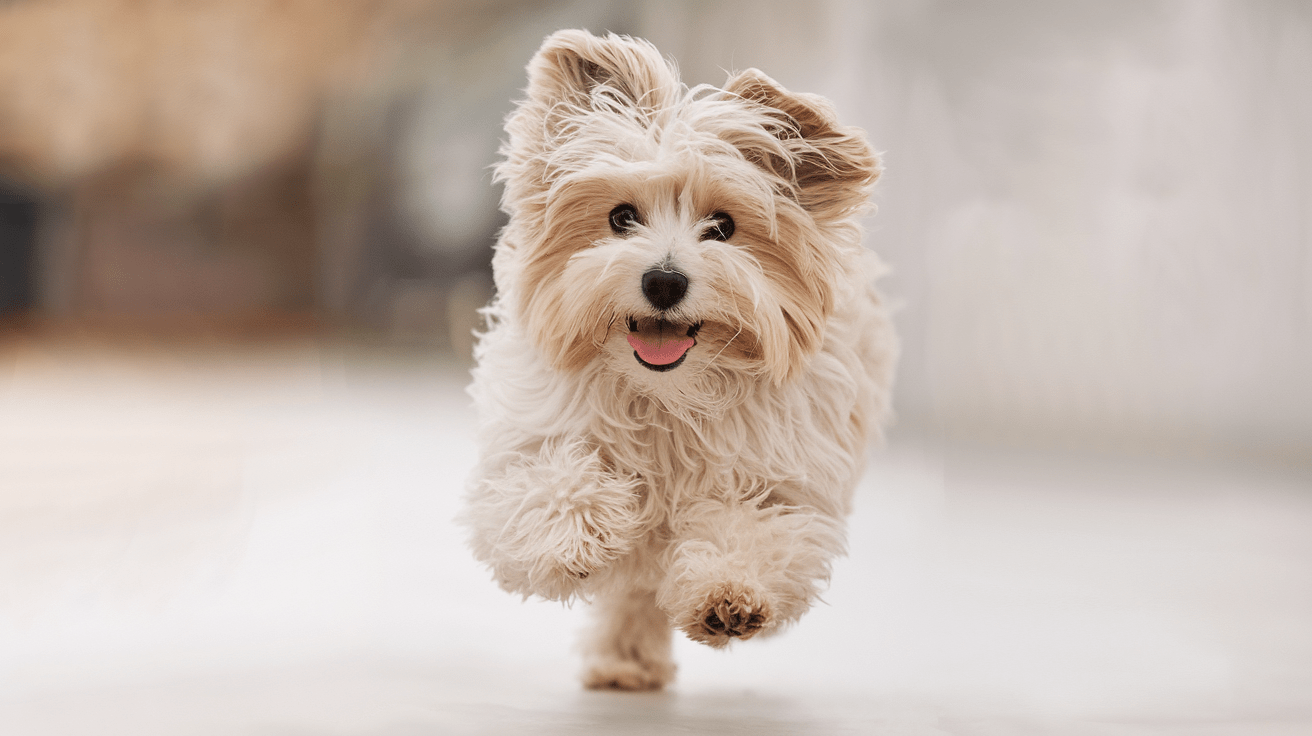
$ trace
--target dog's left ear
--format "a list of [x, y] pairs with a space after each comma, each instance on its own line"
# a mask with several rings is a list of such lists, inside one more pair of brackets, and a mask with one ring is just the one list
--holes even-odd
[[860, 128], [840, 125], [830, 104], [820, 96], [789, 92], [758, 69], [748, 69], [731, 77], [723, 88], [726, 93], [767, 108], [779, 124], [771, 127], [777, 145], [750, 148], [743, 152], [749, 159], [792, 184], [798, 202], [819, 222], [842, 219], [867, 206], [870, 190], [880, 173], [879, 161]]
[[672, 68], [650, 42], [617, 35], [595, 36], [583, 30], [563, 30], [548, 37], [528, 66], [529, 85], [527, 90], [530, 101], [541, 108], [548, 129], [552, 131], [579, 111], [616, 110], [622, 109], [644, 111], [660, 109], [672, 103], [679, 92], [679, 82]]

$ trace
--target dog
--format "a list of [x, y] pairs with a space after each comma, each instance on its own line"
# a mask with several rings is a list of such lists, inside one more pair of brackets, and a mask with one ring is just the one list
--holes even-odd
[[861, 129], [839, 125], [831, 105], [818, 96], [790, 92], [755, 68], [732, 75], [722, 88], [687, 86], [651, 43], [629, 37], [566, 29], [549, 36], [529, 64], [526, 97], [509, 117], [495, 179], [504, 184], [503, 209], [510, 217], [493, 251], [496, 296], [484, 312], [488, 326], [478, 340], [471, 392], [479, 415], [479, 455], [462, 515], [475, 556], [508, 592], [566, 602], [593, 601], [597, 620], [584, 641], [584, 686], [630, 690], [659, 689], [673, 680], [672, 629], [713, 647], [780, 631], [806, 613], [829, 578], [832, 560], [845, 551], [845, 521], [870, 441], [879, 438], [888, 409], [897, 345], [888, 312], [872, 286], [883, 266], [861, 243], [861, 220], [882, 167]]

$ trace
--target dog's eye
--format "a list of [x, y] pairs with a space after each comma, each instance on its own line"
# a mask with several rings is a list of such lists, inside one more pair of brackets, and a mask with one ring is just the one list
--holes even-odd
[[609, 223], [613, 232], [617, 234], [626, 234], [639, 224], [638, 214], [636, 209], [632, 204], [621, 204], [612, 209], [609, 214]]
[[716, 212], [711, 216], [712, 224], [703, 232], [703, 239], [722, 241], [726, 241], [733, 235], [735, 228], [734, 222], [731, 216], [724, 212]]

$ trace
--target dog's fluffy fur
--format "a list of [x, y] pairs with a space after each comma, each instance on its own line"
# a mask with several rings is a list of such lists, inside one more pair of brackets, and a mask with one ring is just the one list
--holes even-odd
[[[481, 416], [479, 462], [470, 485], [465, 521], [475, 553], [507, 591], [562, 601], [592, 599], [599, 619], [586, 643], [586, 686], [657, 689], [672, 680], [671, 629], [714, 647], [778, 630], [801, 617], [827, 581], [832, 558], [844, 551], [844, 522], [869, 442], [886, 414], [896, 348], [889, 320], [871, 286], [880, 265], [861, 245], [859, 224], [880, 166], [861, 129], [840, 126], [823, 98], [789, 92], [754, 68], [731, 76], [723, 88], [686, 88], [652, 44], [625, 37], [564, 30], [549, 37], [530, 63], [527, 97], [510, 117], [497, 178], [505, 184], [503, 207], [510, 217], [493, 256], [497, 296], [486, 312], [490, 327], [477, 346], [472, 392]], [[686, 276], [686, 294], [663, 309], [644, 291], [644, 274], [654, 270]], [[684, 344], [696, 338], [679, 362], [643, 362], [630, 339]], [[614, 228], [609, 214], [624, 203], [636, 213], [628, 227]], [[714, 218], [728, 213], [734, 233], [724, 240]]]

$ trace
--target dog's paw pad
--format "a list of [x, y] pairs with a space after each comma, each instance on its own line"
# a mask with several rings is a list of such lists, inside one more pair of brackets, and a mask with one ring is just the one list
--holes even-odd
[[723, 646], [730, 640], [751, 638], [769, 624], [770, 614], [767, 606], [755, 596], [749, 592], [729, 587], [711, 595], [696, 616], [694, 625], [685, 629], [692, 638], [716, 646]]
[[734, 637], [747, 637], [757, 632], [765, 624], [765, 618], [763, 614], [754, 612], [734, 611], [728, 602], [722, 602], [719, 606], [707, 612], [702, 622], [703, 626], [710, 635], [724, 635]]

